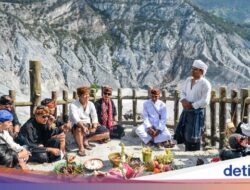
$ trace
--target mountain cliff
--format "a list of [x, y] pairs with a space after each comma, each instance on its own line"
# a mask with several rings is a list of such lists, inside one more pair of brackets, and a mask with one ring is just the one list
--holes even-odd
[[213, 19], [210, 15], [194, 6], [185, 0], [51, 0], [35, 1], [30, 0], [8, 1], [0, 1], [0, 58], [1, 92], [6, 93], [7, 89], [14, 89], [27, 95], [29, 91], [29, 81], [28, 64], [29, 60], [42, 60], [42, 75], [43, 91], [48, 91], [66, 89], [72, 90], [81, 85], [87, 85], [95, 83], [99, 85], [109, 84], [115, 88], [120, 87], [135, 87], [158, 86], [170, 89], [175, 87], [182, 80], [189, 76], [192, 63], [194, 59], [202, 59], [210, 66], [206, 76], [214, 86], [226, 85], [247, 87], [250, 81], [250, 42], [234, 29], [230, 30], [221, 22]]

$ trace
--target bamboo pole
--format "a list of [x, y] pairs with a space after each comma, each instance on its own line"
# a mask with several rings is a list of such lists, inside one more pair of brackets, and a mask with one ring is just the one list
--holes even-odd
[[134, 88], [132, 91], [133, 97], [132, 101], [134, 102], [132, 102], [133, 108], [133, 120], [134, 124], [132, 125], [136, 126], [137, 124], [137, 101], [136, 97], [137, 99], [136, 95], [136, 91]]
[[174, 98], [175, 96], [174, 105], [174, 123], [175, 129], [177, 127], [179, 116], [179, 99], [180, 99], [179, 95], [179, 91], [177, 90], [175, 90]]
[[216, 99], [216, 93], [213, 89], [211, 92], [210, 110], [210, 114], [211, 130], [211, 145], [214, 146], [216, 145], [215, 136], [216, 138], [216, 104], [213, 100], [215, 97]]
[[[238, 122], [238, 108], [237, 110], [238, 106], [237, 103], [233, 102], [231, 104], [231, 114], [230, 112], [232, 122], [234, 123], [234, 126], [237, 126]], [[238, 91], [236, 90], [231, 90], [231, 99], [233, 100], [238, 98]]]
[[220, 138], [219, 147], [221, 150], [224, 146], [225, 142], [225, 133], [226, 117], [226, 105], [225, 101], [226, 95], [226, 87], [220, 87], [220, 95], [219, 112], [219, 124]]
[[119, 123], [122, 122], [122, 92], [120, 88], [118, 90], [118, 99], [117, 97], [118, 105], [118, 121]]
[[242, 89], [241, 90], [241, 121], [246, 122], [244, 123], [248, 123], [248, 104], [244, 105], [244, 103], [245, 99], [249, 96], [249, 92], [248, 89], [244, 88]]
[[29, 69], [30, 77], [30, 101], [32, 102], [32, 106], [30, 108], [30, 115], [32, 116], [37, 105], [39, 105], [41, 98], [41, 62], [39, 61], [30, 61], [29, 64], [30, 71]]

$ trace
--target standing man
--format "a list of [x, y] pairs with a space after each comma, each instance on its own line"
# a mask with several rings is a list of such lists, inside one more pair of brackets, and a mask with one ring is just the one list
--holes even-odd
[[160, 146], [162, 142], [164, 146], [167, 146], [169, 141], [171, 140], [171, 135], [169, 131], [166, 126], [166, 107], [165, 103], [160, 100], [159, 101], [160, 94], [160, 90], [155, 88], [154, 87], [151, 91], [151, 99], [147, 100], [143, 105], [143, 124], [139, 126], [136, 130], [136, 133], [141, 139], [145, 144], [147, 144], [151, 141], [153, 141], [158, 149]]
[[204, 77], [208, 67], [203, 61], [199, 60], [194, 60], [192, 67], [192, 76], [187, 78], [187, 80], [185, 81], [181, 91], [181, 98], [180, 100], [183, 106], [183, 110], [181, 115], [180, 120], [176, 129], [175, 136], [174, 138], [176, 139], [178, 144], [185, 143], [185, 151], [195, 151], [200, 150], [202, 132], [204, 131], [204, 109], [210, 103], [211, 86], [210, 82], [206, 79]]

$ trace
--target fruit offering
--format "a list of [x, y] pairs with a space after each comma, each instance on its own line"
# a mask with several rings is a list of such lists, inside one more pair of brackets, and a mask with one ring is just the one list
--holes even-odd
[[78, 165], [74, 162], [70, 164], [63, 163], [59, 163], [59, 164], [55, 166], [54, 171], [58, 174], [62, 174], [67, 176], [72, 175], [74, 175], [83, 174], [84, 170], [82, 165], [80, 164]]
[[165, 154], [163, 154], [155, 156], [155, 160], [159, 162], [159, 164], [169, 164], [173, 161], [174, 157], [174, 156], [170, 150], [168, 148], [165, 152]]

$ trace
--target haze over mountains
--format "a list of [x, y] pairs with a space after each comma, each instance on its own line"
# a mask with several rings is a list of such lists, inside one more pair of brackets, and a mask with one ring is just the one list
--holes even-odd
[[95, 83], [99, 85], [109, 84], [115, 88], [120, 87], [136, 87], [159, 86], [164, 88], [173, 89], [190, 74], [191, 65], [194, 59], [201, 59], [210, 65], [206, 76], [214, 86], [227, 85], [231, 87], [248, 87], [250, 80], [250, 43], [246, 33], [236, 26], [212, 16], [185, 0], [74, 0], [8, 1], [0, 1], [0, 74], [2, 78], [0, 82], [1, 92], [6, 93], [8, 89], [16, 89], [19, 93], [28, 94], [29, 90], [29, 60], [42, 60], [42, 87], [45, 92], [55, 90], [68, 89], [72, 90], [81, 85], [87, 85]]
[[193, 3], [206, 11], [207, 11], [219, 17], [223, 18], [227, 20], [236, 22], [237, 23], [245, 23], [250, 24], [250, 4], [249, 0], [206, 0], [208, 1], [202, 0], [191, 0]]

